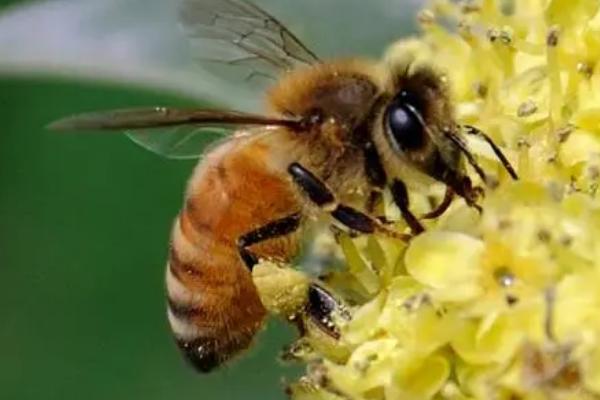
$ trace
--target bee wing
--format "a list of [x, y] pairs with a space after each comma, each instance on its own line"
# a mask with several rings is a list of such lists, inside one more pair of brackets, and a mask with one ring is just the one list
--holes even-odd
[[235, 129], [246, 126], [286, 126], [292, 128], [298, 128], [301, 121], [290, 119], [272, 118], [254, 114], [232, 111], [195, 109], [180, 109], [160, 107], [149, 108], [123, 109], [79, 114], [56, 121], [48, 125], [49, 129], [62, 131], [87, 130], [124, 131], [135, 143], [148, 150], [168, 158], [183, 159], [199, 157], [203, 152], [207, 144], [230, 133]]
[[[205, 68], [209, 65], [216, 67], [214, 73], [229, 82], [242, 79], [242, 85], [259, 93], [282, 72], [303, 65], [310, 65], [320, 61], [318, 57], [310, 50], [290, 31], [275, 18], [255, 5], [243, 0], [183, 0], [179, 18], [184, 29], [191, 41], [192, 51], [197, 61], [201, 62]], [[299, 121], [270, 118], [252, 114], [229, 111], [212, 110], [155, 108], [142, 108], [90, 113], [69, 117], [51, 124], [49, 128], [59, 130], [113, 130], [124, 131], [135, 143], [148, 150], [169, 158], [185, 159], [200, 157], [208, 143], [231, 133], [237, 127], [246, 125], [294, 125]], [[228, 77], [224, 67], [230, 68]]]
[[[309, 65], [319, 62], [319, 58], [299, 40], [296, 36], [274, 17], [257, 6], [244, 0], [184, 0], [180, 12], [180, 21], [191, 42], [193, 57], [206, 68], [216, 67], [221, 76], [229, 74], [233, 77], [242, 78], [245, 85], [258, 91], [268, 84], [273, 83], [281, 72], [295, 68], [300, 65]], [[229, 71], [224, 71], [224, 65]]]

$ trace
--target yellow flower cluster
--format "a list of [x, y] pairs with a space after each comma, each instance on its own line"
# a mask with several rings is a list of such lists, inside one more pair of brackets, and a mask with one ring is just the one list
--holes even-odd
[[465, 2], [438, 0], [417, 15], [424, 34], [392, 46], [387, 57], [410, 56], [435, 65], [444, 73], [450, 86], [459, 122], [479, 127], [501, 145], [519, 172], [520, 181], [511, 181], [485, 145], [474, 140], [468, 142], [487, 171], [498, 176], [499, 186], [486, 192], [481, 215], [458, 200], [442, 217], [427, 223], [427, 230], [405, 246], [379, 237], [353, 238], [340, 234], [339, 243], [348, 265], [327, 280], [328, 288], [347, 301], [350, 318], [336, 318], [341, 335], [337, 340], [312, 330], [289, 351], [309, 365], [305, 376], [289, 387], [294, 400], [378, 399], [600, 399], [600, 200], [596, 195], [600, 179], [600, 2], [596, 0], [485, 0]]

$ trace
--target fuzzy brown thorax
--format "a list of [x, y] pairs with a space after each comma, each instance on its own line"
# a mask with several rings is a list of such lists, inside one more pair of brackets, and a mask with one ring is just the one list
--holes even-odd
[[[456, 125], [446, 83], [439, 73], [427, 65], [414, 64], [412, 58], [400, 59], [388, 59], [380, 63], [362, 60], [343, 60], [324, 63], [292, 71], [283, 77], [268, 93], [268, 106], [278, 114], [310, 121], [306, 139], [303, 144], [308, 148], [307, 161], [321, 177], [335, 186], [337, 180], [350, 178], [353, 184], [360, 186], [364, 174], [357, 167], [363, 164], [361, 149], [373, 142], [388, 177], [415, 181], [425, 181], [436, 180], [454, 186], [461, 185], [463, 173], [458, 148], [445, 136], [448, 132], [456, 134]], [[400, 148], [391, 136], [388, 121], [389, 109], [399, 101], [410, 103], [422, 126], [422, 145], [416, 148]]]

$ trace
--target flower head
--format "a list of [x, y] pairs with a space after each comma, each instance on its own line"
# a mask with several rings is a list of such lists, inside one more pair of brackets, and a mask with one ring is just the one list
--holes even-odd
[[[600, 240], [600, 201], [596, 195], [600, 177], [600, 3], [596, 0], [547, 0], [456, 2], [437, 0], [418, 15], [423, 34], [394, 44], [384, 56], [433, 65], [449, 84], [459, 123], [476, 126], [500, 144], [521, 177], [516, 183], [501, 169], [488, 147], [474, 139], [467, 140], [488, 173], [495, 175], [498, 185], [485, 193], [481, 215], [457, 200], [443, 216], [427, 224], [426, 231], [406, 245], [377, 236], [354, 238], [341, 234], [338, 241], [346, 259], [347, 269], [335, 272], [326, 282], [331, 290], [349, 304], [349, 319], [339, 319], [340, 338], [326, 339], [310, 330], [302, 340], [304, 351], [298, 357], [308, 364], [307, 374], [290, 388], [294, 399], [583, 399], [600, 397]], [[416, 209], [428, 203], [414, 193]]]

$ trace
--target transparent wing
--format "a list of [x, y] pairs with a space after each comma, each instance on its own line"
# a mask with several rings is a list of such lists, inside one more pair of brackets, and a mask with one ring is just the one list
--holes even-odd
[[[300, 65], [310, 65], [319, 61], [316, 55], [307, 48], [296, 36], [271, 15], [251, 3], [241, 0], [184, 0], [181, 5], [179, 18], [185, 32], [191, 40], [195, 61], [216, 66], [222, 76], [223, 66], [233, 67], [231, 71], [237, 80], [250, 84], [258, 82], [259, 86], [264, 86], [270, 80], [274, 81], [281, 72], [292, 69]], [[135, 143], [148, 150], [166, 157], [183, 159], [197, 157], [203, 153], [207, 143], [231, 133], [232, 129], [242, 124], [278, 124], [282, 122], [248, 114], [211, 110], [184, 110], [160, 108], [120, 110], [83, 114], [61, 120], [51, 125], [53, 129], [82, 129], [123, 130]], [[256, 98], [261, 95], [258, 87]]]
[[148, 150], [169, 158], [183, 159], [199, 157], [203, 152], [207, 144], [218, 138], [222, 138], [236, 129], [246, 126], [284, 126], [294, 129], [298, 129], [302, 126], [300, 120], [272, 118], [254, 114], [231, 111], [195, 109], [179, 109], [160, 107], [150, 108], [126, 109], [84, 113], [59, 120], [49, 125], [49, 129], [56, 130], [91, 130], [124, 131], [135, 143]]
[[186, 125], [169, 128], [164, 128], [156, 129], [150, 128], [135, 130], [126, 130], [125, 133], [133, 142], [145, 149], [161, 156], [172, 159], [192, 159], [197, 158], [202, 155], [209, 144], [223, 138], [227, 137], [232, 131], [232, 127], [202, 127]]
[[221, 74], [225, 73], [222, 68], [229, 68], [231, 76], [236, 75], [247, 84], [253, 86], [258, 91], [264, 86], [274, 82], [281, 72], [292, 69], [300, 65], [310, 65], [320, 61], [316, 54], [306, 47], [296, 36], [274, 17], [254, 4], [243, 0], [184, 0], [181, 7], [180, 20], [185, 32], [191, 40], [192, 56], [206, 67], [218, 68]]

